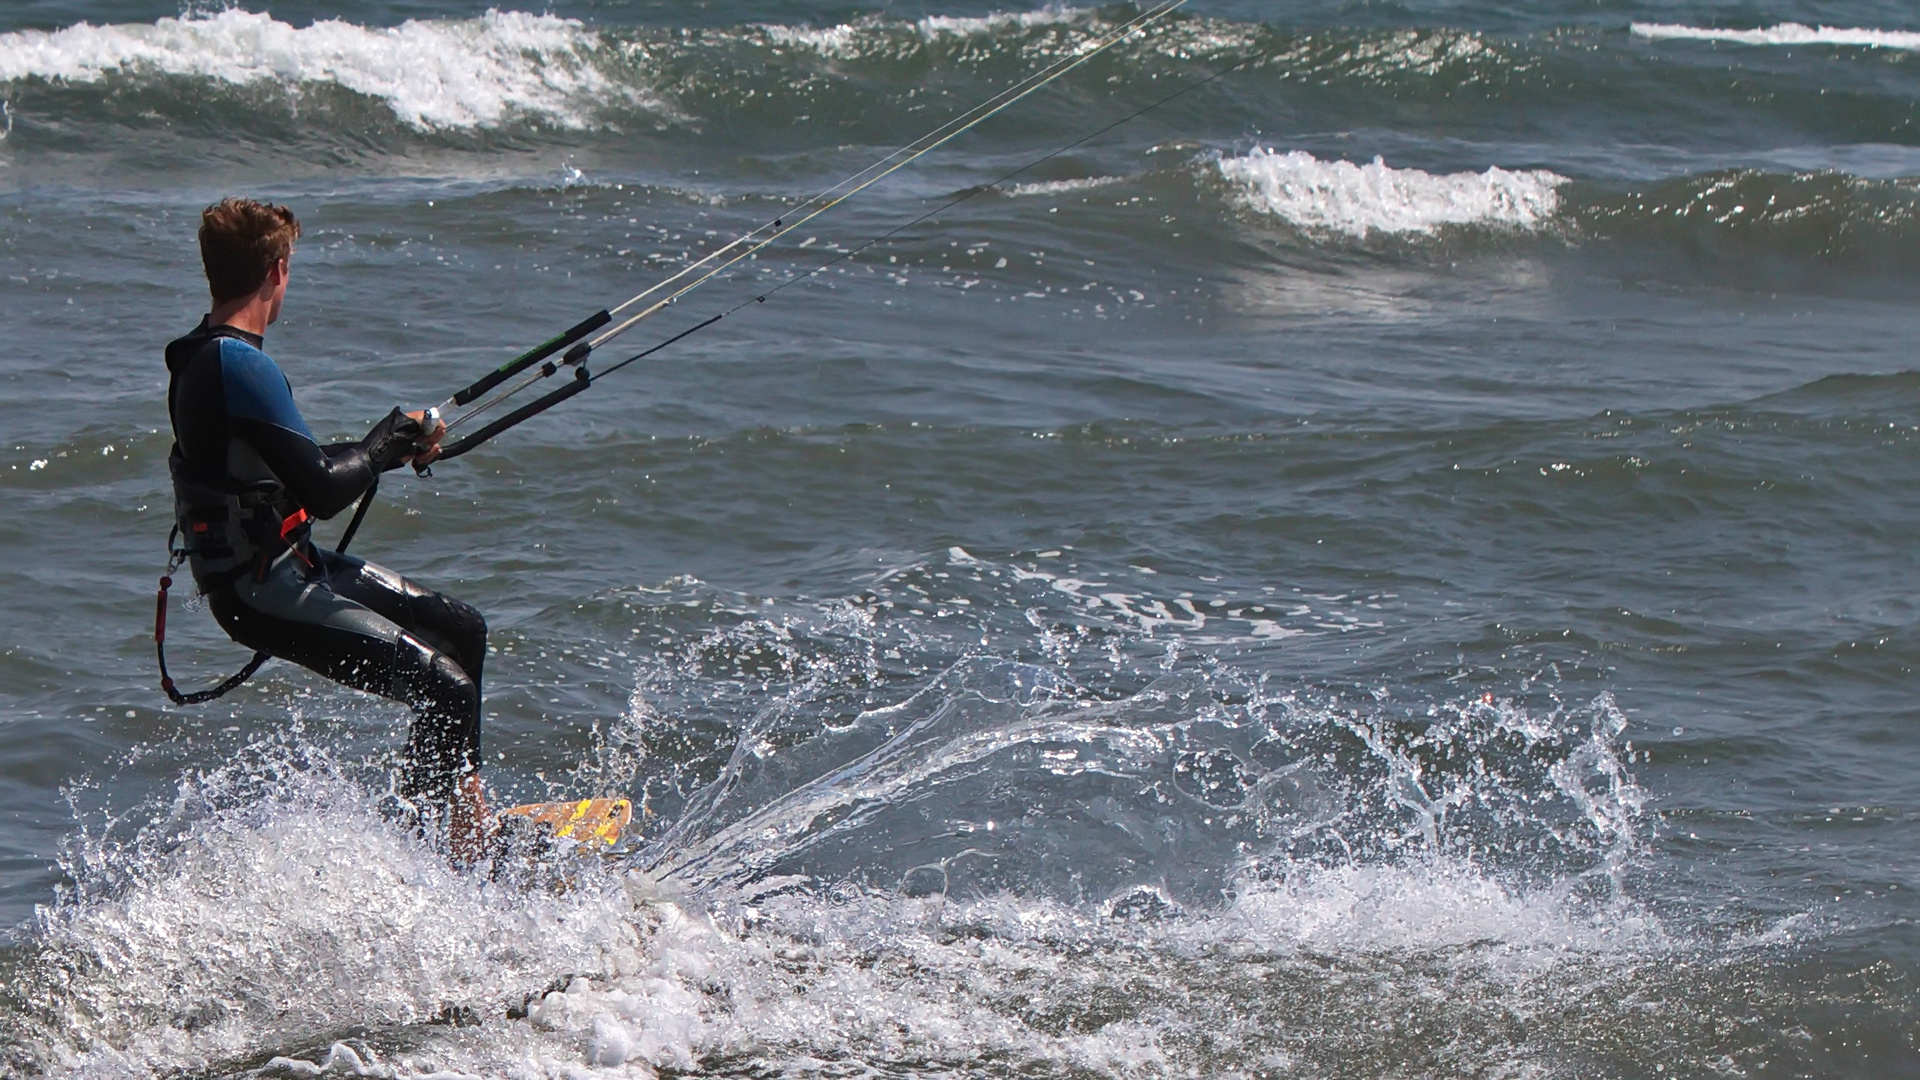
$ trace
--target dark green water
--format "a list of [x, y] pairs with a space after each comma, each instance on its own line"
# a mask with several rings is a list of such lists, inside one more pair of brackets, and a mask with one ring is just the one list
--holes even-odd
[[[1202, 4], [1180, 11], [691, 294], [622, 343], [645, 347], [1196, 81], [1231, 72], [673, 346], [459, 462], [385, 484], [355, 551], [479, 604], [492, 623], [486, 750], [498, 800], [621, 791], [646, 802], [644, 840], [561, 891], [455, 871], [385, 813], [403, 712], [277, 663], [217, 707], [162, 708], [148, 634], [169, 509], [161, 347], [205, 310], [192, 241], [199, 207], [231, 191], [288, 201], [306, 224], [286, 316], [267, 339], [321, 435], [355, 436], [394, 403], [430, 403], [522, 347], [652, 283], [1140, 12], [1140, 8], [562, 3], [527, 14], [444, 0], [239, 8], [37, 0], [0, 11], [0, 547], [0, 1040], [0, 1070], [82, 1076], [462, 1075], [1580, 1077], [1911, 1075], [1920, 991], [1920, 750], [1914, 749], [1920, 380], [1914, 363], [1920, 18], [1894, 3]], [[182, 682], [210, 683], [245, 659], [200, 609], [174, 610], [171, 656]]]

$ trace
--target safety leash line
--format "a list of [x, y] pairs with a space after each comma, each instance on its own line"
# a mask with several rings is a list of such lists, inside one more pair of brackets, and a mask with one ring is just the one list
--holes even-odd
[[[991, 190], [1049, 161], [1073, 150], [1143, 115], [1247, 65], [1254, 58], [1248, 58], [1181, 88], [1175, 92], [1105, 126], [1009, 172], [986, 184], [970, 188], [943, 204], [907, 222], [872, 238], [810, 269], [793, 273], [785, 280], [761, 294], [739, 303], [722, 314], [730, 314], [755, 303], [764, 303], [767, 298], [802, 280], [816, 276], [837, 264], [925, 222], [986, 191]], [[603, 371], [596, 378], [610, 374], [641, 356], [635, 356]]]
[[[910, 220], [804, 271], [797, 271], [772, 288], [744, 300], [594, 374], [581, 365], [568, 385], [537, 399], [474, 432], [444, 446], [440, 459], [459, 456], [514, 426], [579, 393], [601, 379], [718, 322], [749, 305], [764, 303], [769, 297], [802, 280], [814, 277], [835, 265], [924, 222], [985, 191], [994, 189], [1010, 180], [1258, 60], [1259, 56], [1250, 56], [1184, 86], [1096, 130], [1004, 174], [989, 183], [975, 186]], [[558, 368], [551, 361], [525, 381], [467, 413], [463, 420], [493, 405], [537, 379], [553, 374]]]
[[849, 199], [1042, 88], [1186, 3], [1188, 0], [1171, 0], [1155, 10], [1137, 18], [1110, 34], [1106, 40], [1066, 62], [1037, 82], [1014, 93], [948, 133], [937, 138], [876, 174], [773, 233], [686, 285], [601, 334], [590, 343], [594, 349], [614, 340], [642, 321], [728, 269]]

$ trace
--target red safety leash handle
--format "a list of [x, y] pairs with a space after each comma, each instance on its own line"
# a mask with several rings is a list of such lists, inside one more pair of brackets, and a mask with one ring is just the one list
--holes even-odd
[[156, 643], [163, 644], [165, 639], [168, 599], [168, 592], [172, 583], [171, 575], [163, 575], [159, 580], [159, 588], [156, 598], [154, 637]]

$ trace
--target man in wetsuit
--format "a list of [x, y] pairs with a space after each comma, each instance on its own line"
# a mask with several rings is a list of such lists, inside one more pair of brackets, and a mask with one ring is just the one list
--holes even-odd
[[169, 411], [176, 440], [169, 459], [179, 528], [190, 552], [191, 571], [219, 624], [239, 644], [300, 664], [346, 685], [407, 703], [416, 711], [405, 754], [402, 794], [430, 815], [445, 811], [455, 856], [472, 855], [491, 825], [479, 782], [481, 675], [486, 649], [486, 622], [475, 608], [421, 587], [388, 570], [314, 545], [309, 534], [311, 520], [331, 518], [367, 491], [379, 474], [407, 463], [431, 461], [445, 429], [436, 417], [395, 409], [358, 442], [319, 446], [295, 404], [289, 381], [262, 348], [264, 331], [280, 314], [298, 222], [287, 208], [231, 197], [204, 210], [199, 240], [213, 307], [195, 330], [166, 346]]

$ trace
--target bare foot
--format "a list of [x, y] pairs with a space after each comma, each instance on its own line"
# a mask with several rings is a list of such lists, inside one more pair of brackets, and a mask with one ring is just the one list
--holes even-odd
[[498, 829], [497, 818], [487, 805], [479, 776], [474, 772], [465, 776], [458, 783], [448, 806], [448, 821], [450, 852], [456, 864], [471, 864], [484, 853], [488, 842]]

